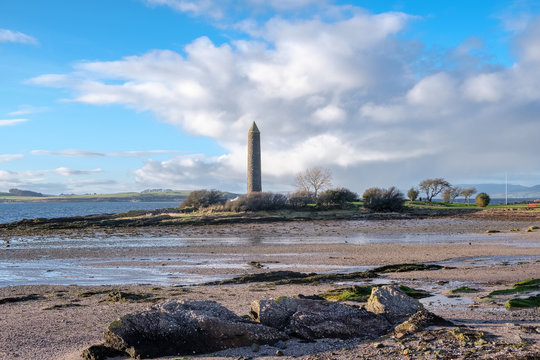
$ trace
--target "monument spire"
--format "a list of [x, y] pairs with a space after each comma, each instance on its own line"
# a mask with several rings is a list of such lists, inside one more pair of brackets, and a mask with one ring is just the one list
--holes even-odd
[[252, 192], [262, 192], [261, 158], [260, 139], [260, 132], [255, 122], [254, 121], [248, 133], [248, 159], [247, 192], [248, 194]]

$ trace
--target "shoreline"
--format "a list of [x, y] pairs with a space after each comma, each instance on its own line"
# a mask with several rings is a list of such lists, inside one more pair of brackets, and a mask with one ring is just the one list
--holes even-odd
[[[93, 260], [95, 269], [106, 265], [118, 273], [126, 266], [138, 266], [153, 271], [164, 268], [173, 275], [171, 283], [139, 285], [135, 284], [92, 286], [68, 285], [28, 285], [0, 287], [0, 359], [78, 359], [82, 350], [92, 344], [99, 343], [106, 326], [121, 315], [142, 310], [155, 303], [173, 299], [215, 300], [239, 315], [246, 315], [251, 301], [282, 296], [315, 295], [353, 285], [388, 283], [394, 281], [404, 285], [428, 291], [435, 296], [421, 300], [429, 310], [460, 325], [495, 335], [495, 340], [475, 349], [479, 358], [483, 353], [487, 359], [496, 355], [539, 354], [540, 333], [528, 333], [523, 329], [540, 328], [540, 314], [538, 309], [504, 310], [504, 303], [508, 297], [497, 297], [490, 301], [480, 300], [491, 291], [510, 287], [516, 282], [538, 276], [540, 267], [540, 230], [526, 232], [527, 227], [536, 224], [528, 220], [496, 220], [452, 217], [444, 218], [404, 220], [333, 220], [171, 227], [141, 228], [108, 232], [101, 229], [87, 229], [84, 233], [92, 237], [81, 247], [81, 232], [75, 231], [69, 236], [38, 236], [20, 243], [13, 239], [11, 249], [0, 245], [0, 258], [13, 264], [22, 261], [34, 262], [44, 258], [55, 259], [60, 264], [74, 258]], [[382, 274], [374, 279], [278, 285], [264, 282], [233, 285], [200, 285], [178, 286], [173, 277], [183, 272], [188, 277], [227, 273], [228, 277], [246, 274], [257, 274], [280, 269], [311, 272], [345, 271], [356, 267], [408, 263], [439, 263], [448, 267], [438, 270]], [[377, 359], [404, 358], [402, 345], [420, 341], [413, 336], [406, 339], [387, 337], [376, 340], [385, 344], [382, 349], [374, 347], [371, 342], [337, 341], [318, 341], [310, 344], [292, 343], [283, 351], [287, 360], [295, 356], [304, 359], [348, 359], [365, 356]], [[209, 356], [199, 355], [200, 359], [236, 359], [240, 357], [275, 358], [275, 348], [264, 346], [256, 353], [249, 348], [232, 349]], [[107, 301], [109, 293], [117, 291], [142, 295], [141, 300]], [[449, 342], [435, 346], [457, 356], [464, 346]], [[478, 293], [453, 295], [449, 291], [462, 286], [477, 288]], [[376, 239], [374, 243], [353, 243], [358, 234]], [[121, 246], [134, 242], [133, 236], [144, 239], [143, 246]], [[118, 241], [113, 247], [101, 246], [116, 235]], [[402, 242], [424, 236], [425, 241], [418, 243]], [[42, 269], [44, 276], [51, 276], [55, 269]], [[440, 358], [435, 353], [424, 354], [423, 358]], [[439, 330], [433, 329], [420, 336], [434, 335]], [[8, 298], [24, 299], [28, 301], [6, 302]], [[484, 233], [489, 228], [502, 232], [493, 234]], [[261, 268], [250, 266], [248, 262], [260, 262]], [[212, 243], [212, 238], [226, 241], [220, 244]], [[187, 243], [179, 247], [178, 239], [186, 239]]]

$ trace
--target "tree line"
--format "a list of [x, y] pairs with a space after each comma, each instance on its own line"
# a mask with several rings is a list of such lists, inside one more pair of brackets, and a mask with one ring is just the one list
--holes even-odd
[[[193, 190], [179, 206], [186, 211], [192, 211], [209, 208], [226, 211], [249, 211], [316, 208], [316, 209], [345, 208], [356, 202], [362, 200], [362, 206], [371, 211], [384, 212], [396, 212], [402, 210], [406, 200], [404, 194], [395, 187], [385, 188], [374, 187], [366, 189], [361, 198], [357, 193], [342, 187], [332, 189], [332, 173], [327, 169], [320, 167], [313, 167], [295, 175], [296, 191], [285, 195], [280, 193], [262, 192], [255, 192], [239, 196], [233, 199], [229, 199], [226, 193], [216, 190]], [[462, 188], [452, 185], [442, 178], [424, 179], [417, 188], [413, 187], [407, 193], [408, 198], [413, 202], [418, 200], [421, 193], [425, 195], [425, 201], [430, 204], [435, 196], [442, 194], [443, 202], [453, 203], [457, 197], [462, 196], [469, 205], [470, 197], [477, 192], [475, 188]], [[489, 195], [482, 193], [476, 197], [476, 204], [483, 207], [489, 205]]]

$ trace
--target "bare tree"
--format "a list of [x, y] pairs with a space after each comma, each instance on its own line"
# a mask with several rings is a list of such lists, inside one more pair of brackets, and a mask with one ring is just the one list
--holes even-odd
[[410, 200], [411, 201], [415, 201], [417, 198], [419, 194], [418, 190], [413, 187], [411, 187], [407, 193], [407, 195]]
[[441, 193], [446, 188], [450, 187], [450, 183], [442, 178], [437, 178], [433, 179], [428, 179], [424, 180], [419, 184], [419, 188], [425, 192], [426, 194], [427, 201], [430, 202], [432, 201], [433, 197]]
[[477, 192], [476, 188], [475, 187], [471, 187], [471, 188], [462, 189], [461, 191], [461, 195], [464, 197], [468, 204], [470, 204], [470, 196], [471, 196]]
[[331, 181], [332, 177], [330, 170], [319, 166], [310, 168], [302, 172], [297, 174], [295, 178], [295, 183], [299, 190], [310, 192], [312, 192], [316, 198], [319, 191], [326, 189], [332, 185]]
[[462, 190], [460, 187], [456, 186], [452, 186], [447, 188], [443, 191], [442, 198], [443, 202], [449, 203], [453, 203], [458, 196], [460, 196]]

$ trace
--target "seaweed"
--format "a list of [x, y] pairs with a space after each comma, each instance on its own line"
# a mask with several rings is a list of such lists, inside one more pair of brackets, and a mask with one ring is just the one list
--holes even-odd
[[519, 294], [526, 293], [534, 291], [540, 291], [540, 279], [532, 279], [520, 281], [514, 284], [512, 288], [508, 289], [495, 290], [491, 292], [487, 295], [488, 297], [493, 296], [500, 295]]
[[517, 298], [508, 300], [505, 304], [505, 307], [509, 310], [511, 310], [519, 308], [531, 308], [540, 307], [540, 294], [538, 295], [533, 296], [526, 298]]
[[23, 302], [27, 301], [40, 300], [44, 299], [44, 297], [40, 295], [34, 294], [30, 294], [28, 295], [13, 297], [0, 298], [0, 306], [1, 304], [12, 303]]
[[416, 299], [419, 299], [434, 296], [428, 292], [424, 290], [416, 289], [408, 287], [403, 285], [398, 285], [399, 289], [409, 296]]
[[374, 286], [368, 285], [363, 286], [352, 286], [352, 287], [329, 290], [321, 296], [327, 300], [343, 301], [347, 301], [366, 302], [370, 295]]
[[466, 286], [462, 286], [455, 289], [450, 290], [450, 291], [452, 294], [461, 293], [474, 293], [479, 291], [479, 290], [474, 288], [470, 288]]
[[102, 300], [100, 301], [105, 302], [120, 302], [135, 301], [139, 301], [146, 300], [152, 297], [152, 295], [150, 294], [146, 294], [130, 293], [119, 291], [112, 291]]
[[327, 273], [323, 274], [311, 273], [305, 273], [290, 271], [274, 271], [262, 273], [245, 275], [225, 280], [205, 283], [204, 285], [216, 285], [241, 284], [255, 282], [272, 282], [276, 285], [295, 284], [315, 284], [321, 282], [352, 280], [362, 278], [374, 278], [383, 273], [404, 272], [430, 270], [438, 270], [443, 268], [443, 266], [432, 264], [408, 264], [402, 264], [388, 265], [361, 272], [343, 273]]

